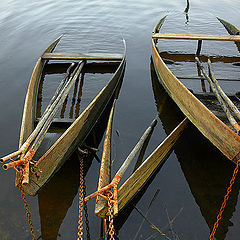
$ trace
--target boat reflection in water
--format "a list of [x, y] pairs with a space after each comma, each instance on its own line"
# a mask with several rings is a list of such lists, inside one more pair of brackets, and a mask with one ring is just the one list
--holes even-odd
[[[74, 199], [78, 193], [80, 172], [79, 170], [80, 166], [77, 154], [75, 151], [62, 167], [38, 193], [39, 210], [41, 226], [41, 239], [46, 240], [51, 240], [58, 239], [60, 227], [68, 211], [72, 204]], [[105, 109], [92, 130], [86, 139], [81, 149], [85, 149], [85, 145], [97, 149], [102, 139], [106, 128], [109, 115], [113, 101], [113, 98], [117, 98], [122, 84], [123, 75], [113, 97], [109, 102]], [[96, 155], [94, 152], [89, 151], [88, 157], [84, 159], [84, 175], [85, 177]], [[108, 65], [102, 68], [98, 67], [97, 72], [102, 74], [105, 73], [112, 73], [116, 67]], [[62, 128], [67, 127], [66, 124], [54, 124], [49, 131], [58, 133], [62, 131]], [[55, 73], [57, 71], [61, 71], [61, 67], [55, 66], [59, 69], [47, 69], [47, 74]], [[77, 102], [75, 112], [77, 112], [79, 107]], [[38, 107], [42, 106], [41, 102], [38, 102]], [[91, 73], [91, 69], [86, 69], [86, 71]], [[70, 113], [73, 107], [69, 107]], [[40, 96], [38, 100], [42, 99]], [[97, 182], [97, 176], [95, 176], [96, 180]], [[96, 66], [94, 66], [96, 72]]]
[[[188, 124], [184, 132], [178, 141], [175, 147], [175, 153], [192, 194], [211, 232], [228, 187], [235, 165], [222, 155], [217, 148], [214, 147], [192, 124]], [[151, 70], [152, 86], [156, 103], [157, 109], [165, 131], [168, 135], [172, 130], [183, 119], [183, 115], [177, 106], [168, 95], [158, 80], [153, 64], [151, 62]], [[218, 229], [215, 235], [217, 239], [225, 239], [229, 227], [233, 225], [231, 218], [235, 210], [237, 202], [240, 184], [235, 183], [233, 189], [219, 225]]]
[[[68, 210], [71, 206], [74, 199], [78, 193], [79, 183], [79, 162], [76, 151], [71, 157], [55, 175], [39, 192], [38, 195], [39, 209], [41, 225], [41, 235], [42, 239], [47, 240], [57, 239], [60, 227], [66, 215]], [[109, 104], [107, 108], [95, 126], [86, 140], [85, 144], [94, 148], [97, 148], [101, 141], [105, 130], [107, 122], [111, 104]], [[86, 176], [88, 170], [91, 165], [94, 158], [94, 155], [90, 153], [88, 157], [84, 161], [84, 176]]]

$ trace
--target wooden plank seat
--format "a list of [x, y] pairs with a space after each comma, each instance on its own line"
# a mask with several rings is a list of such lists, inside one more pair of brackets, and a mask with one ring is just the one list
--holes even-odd
[[117, 61], [121, 61], [123, 56], [121, 55], [123, 54], [118, 54], [100, 53], [83, 54], [77, 53], [60, 53], [52, 52], [54, 53], [47, 52], [42, 55], [42, 59], [47, 60], [100, 60], [98, 61], [102, 60], [107, 61], [105, 60]]
[[152, 36], [153, 39], [167, 39], [192, 40], [205, 40], [222, 41], [240, 41], [240, 35], [212, 35], [194, 34], [178, 34], [160, 33], [156, 33], [152, 34]]

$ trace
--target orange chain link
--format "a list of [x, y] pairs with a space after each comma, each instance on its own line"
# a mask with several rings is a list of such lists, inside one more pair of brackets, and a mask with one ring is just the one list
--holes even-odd
[[113, 220], [113, 201], [114, 203], [113, 198], [113, 194], [110, 190], [108, 193], [108, 210], [109, 226], [109, 233], [108, 233], [110, 236], [110, 240], [114, 240], [115, 239], [114, 236], [115, 234]]
[[83, 222], [83, 213], [82, 215], [83, 209], [83, 157], [79, 157], [80, 165], [80, 181], [79, 198], [79, 213], [78, 230], [78, 239], [76, 240], [82, 240], [83, 238], [82, 239]]
[[21, 192], [22, 197], [24, 204], [26, 212], [26, 217], [27, 215], [28, 222], [30, 229], [31, 235], [33, 240], [37, 240], [35, 236], [35, 234], [32, 221], [31, 219], [31, 215], [28, 203], [27, 202], [26, 196], [25, 194], [22, 186], [20, 182], [20, 184], [18, 186]]
[[230, 182], [230, 184], [227, 190], [227, 194], [225, 195], [224, 200], [221, 207], [215, 223], [213, 229], [209, 238], [209, 240], [213, 240], [214, 238], [214, 236], [218, 227], [219, 223], [220, 219], [221, 221], [222, 215], [226, 206], [226, 204], [229, 198], [230, 194], [232, 190], [232, 186], [233, 186], [238, 172], [239, 170], [240, 164], [240, 160], [238, 160], [237, 165], [234, 170], [234, 172]]

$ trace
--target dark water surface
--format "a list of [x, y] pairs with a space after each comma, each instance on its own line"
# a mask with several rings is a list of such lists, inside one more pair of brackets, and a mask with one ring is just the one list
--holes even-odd
[[[160, 118], [147, 150], [147, 155], [164, 139], [182, 118], [178, 110], [159, 85], [151, 68], [151, 34], [153, 28], [160, 18], [168, 14], [169, 19], [163, 31], [175, 33], [189, 32], [213, 34], [226, 33], [224, 29], [216, 20], [216, 16], [226, 20], [239, 27], [239, 1], [235, 0], [191, 1], [187, 22], [184, 11], [186, 4], [185, 0], [159, 1], [148, 0], [104, 1], [75, 1], [71, 0], [51, 1], [47, 0], [31, 1], [1, 0], [0, 5], [0, 108], [1, 112], [0, 125], [1, 132], [0, 155], [3, 156], [17, 149], [24, 101], [29, 79], [36, 61], [46, 47], [60, 35], [64, 35], [58, 47], [59, 51], [88, 53], [93, 52], [113, 52], [122, 53], [122, 35], [127, 41], [127, 64], [122, 88], [117, 102], [114, 123], [113, 146], [113, 175], [117, 170], [122, 162], [147, 126], [158, 113]], [[207, 239], [211, 230], [233, 171], [234, 165], [223, 157], [219, 152], [190, 125], [165, 163], [146, 190], [135, 203], [144, 213], [148, 212], [148, 219], [172, 239], [177, 239], [172, 235], [177, 234], [180, 239]], [[44, 240], [57, 239], [77, 239], [78, 203], [78, 161], [73, 157], [37, 196], [29, 198], [33, 222], [37, 237], [42, 236]], [[14, 170], [6, 172], [0, 170], [0, 240], [18, 239], [20, 240], [31, 239], [19, 190], [14, 187]], [[135, 209], [128, 209], [126, 214], [117, 220], [119, 231], [119, 239], [167, 239], [162, 236], [146, 222], [139, 228], [143, 219]], [[217, 233], [217, 239], [239, 239], [240, 230], [239, 191], [239, 175]], [[90, 235], [91, 239], [100, 239], [101, 220], [94, 215], [94, 199], [88, 203], [88, 214]], [[96, 190], [99, 167], [99, 163], [94, 160], [86, 175], [87, 194]], [[149, 212], [147, 209], [157, 189], [161, 189]], [[170, 218], [176, 217], [173, 223], [173, 231], [168, 225], [168, 214]], [[240, 89], [239, 83], [227, 87], [230, 90]], [[125, 175], [125, 179], [133, 171], [133, 165]], [[223, 45], [223, 51], [231, 55], [227, 47]], [[83, 238], [87, 239], [86, 226]], [[208, 47], [214, 51], [214, 44]], [[182, 44], [182, 51], [187, 47]], [[185, 74], [184, 69], [179, 69]], [[236, 70], [239, 74], [239, 66]]]

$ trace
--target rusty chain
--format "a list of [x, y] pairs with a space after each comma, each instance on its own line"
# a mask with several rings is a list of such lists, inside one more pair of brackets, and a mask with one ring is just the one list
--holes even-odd
[[[87, 202], [83, 201], [83, 206], [85, 218], [86, 230], [87, 236], [87, 240], [90, 240], [90, 236], [89, 225], [88, 215]], [[83, 200], [86, 196], [86, 187], [85, 180], [83, 177]]]
[[80, 179], [79, 200], [79, 212], [78, 229], [78, 236], [77, 240], [81, 240], [83, 239], [82, 236], [83, 232], [82, 234], [83, 228], [83, 214], [82, 216], [83, 208], [83, 157], [80, 157], [79, 155], [80, 167]]
[[108, 193], [108, 213], [107, 213], [109, 221], [109, 230], [108, 234], [110, 235], [110, 240], [114, 240], [115, 239], [114, 237], [115, 233], [113, 221], [113, 194], [110, 190]]
[[31, 235], [33, 240], [37, 240], [35, 236], [35, 234], [32, 221], [31, 216], [31, 214], [28, 203], [27, 202], [26, 196], [25, 194], [21, 183], [19, 183], [18, 188], [20, 189], [22, 198], [24, 203], [25, 211], [26, 209], [26, 214], [28, 221], [28, 222], [30, 229]]
[[230, 184], [227, 190], [227, 194], [225, 195], [224, 200], [221, 207], [217, 217], [217, 219], [214, 225], [213, 229], [209, 238], [209, 240], [213, 240], [214, 238], [214, 236], [218, 227], [219, 223], [220, 219], [221, 221], [222, 215], [226, 206], [226, 204], [228, 200], [234, 184], [237, 174], [239, 170], [240, 164], [240, 160], [238, 160], [237, 165], [234, 170], [233, 176], [232, 177], [230, 181]]

